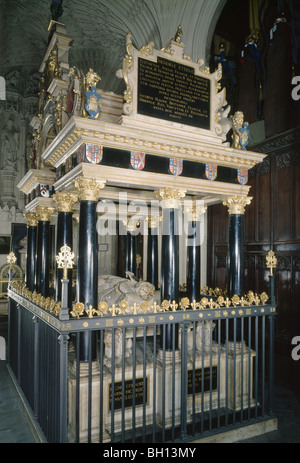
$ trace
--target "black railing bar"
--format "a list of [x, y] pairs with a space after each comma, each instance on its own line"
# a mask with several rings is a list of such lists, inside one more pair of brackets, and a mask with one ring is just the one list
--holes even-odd
[[[59, 367], [59, 375], [56, 374], [55, 382], [59, 390], [59, 394], [60, 400], [58, 406], [54, 407], [57, 412], [59, 410], [59, 425], [58, 429], [60, 429], [59, 442], [62, 443], [67, 443], [67, 432], [68, 420], [67, 416], [68, 408], [67, 399], [68, 377], [68, 346], [69, 336], [65, 334], [66, 335], [60, 335], [59, 344], [59, 354], [60, 355], [56, 355], [58, 362], [55, 363], [55, 370], [58, 374], [58, 365]], [[55, 396], [52, 405], [53, 409], [56, 402]], [[57, 381], [57, 376], [59, 377], [59, 381]], [[58, 344], [56, 341], [56, 347]], [[55, 353], [57, 354], [57, 348]]]
[[261, 402], [262, 416], [266, 415], [265, 414], [265, 317], [266, 316], [262, 317], [262, 355], [261, 353], [262, 359], [262, 404]]
[[156, 325], [152, 328], [154, 329], [153, 334], [153, 383], [152, 394], [153, 398], [152, 405], [153, 409], [152, 418], [152, 442], [155, 443], [156, 441], [156, 360], [157, 340], [157, 336]]
[[92, 331], [89, 331], [88, 342], [88, 443], [91, 443], [91, 438], [92, 416]]
[[240, 393], [241, 401], [241, 408], [240, 421], [243, 422], [244, 408], [244, 402], [243, 398], [244, 392], [244, 319], [242, 319], [241, 322], [241, 380], [240, 378], [241, 384], [241, 395]]
[[214, 321], [210, 320], [210, 362], [210, 401], [209, 420], [209, 429], [211, 432], [212, 428], [212, 348], [213, 334], [212, 325], [213, 327], [213, 322]]
[[21, 365], [22, 355], [21, 357], [22, 352], [21, 345], [22, 329], [22, 325], [21, 320], [22, 314], [21, 307], [19, 303], [17, 303], [17, 321], [18, 331], [17, 335], [18, 343], [17, 341], [18, 349], [17, 368], [17, 378], [20, 385], [21, 379]]
[[115, 409], [114, 411], [115, 403], [115, 329], [113, 328], [111, 329], [112, 337], [112, 345], [111, 350], [112, 348], [111, 365], [111, 442], [114, 443], [114, 417]]
[[236, 350], [237, 338], [237, 334], [236, 319], [234, 319], [233, 322], [233, 341], [234, 345], [233, 364], [233, 424], [235, 424], [236, 420], [236, 360], [237, 354]]
[[104, 371], [104, 360], [103, 362], [104, 356], [104, 330], [100, 330], [100, 340], [99, 357], [100, 379], [100, 407], [99, 414], [100, 412], [99, 421], [99, 442], [102, 443], [103, 441], [103, 412], [104, 414], [103, 405], [103, 387], [104, 383], [103, 379]]
[[121, 410], [121, 429], [122, 441], [124, 444], [125, 438], [125, 356], [126, 336], [126, 328], [123, 327], [122, 330], [122, 389]]
[[225, 390], [225, 426], [229, 425], [228, 424], [228, 393], [229, 389], [228, 380], [229, 380], [228, 375], [228, 370], [229, 372], [228, 365], [228, 338], [229, 321], [230, 320], [226, 319], [225, 324], [225, 339], [226, 359], [226, 371]]
[[273, 399], [274, 377], [274, 319], [274, 315], [272, 315], [268, 317], [269, 323], [269, 414], [273, 416]]
[[172, 384], [171, 389], [172, 389], [171, 394], [172, 400], [171, 398], [172, 408], [172, 440], [176, 439], [175, 438], [175, 346], [176, 326], [177, 325], [173, 324], [172, 329]]
[[[184, 323], [181, 327], [181, 347], [182, 345], [181, 354], [181, 439], [185, 439], [187, 435], [187, 399], [188, 395], [187, 386], [187, 338], [188, 324]], [[174, 441], [174, 435], [173, 438]]]
[[80, 418], [80, 333], [76, 333], [76, 443], [80, 443], [80, 432], [79, 428]]
[[204, 431], [204, 379], [204, 371], [205, 357], [204, 359], [205, 351], [205, 329], [204, 320], [201, 321], [202, 339], [202, 343], [201, 347], [202, 351], [202, 358], [201, 385], [201, 433], [205, 432]]
[[133, 361], [133, 366], [132, 364], [133, 373], [132, 371], [133, 377], [133, 390], [132, 394], [133, 398], [132, 405], [132, 442], [135, 443], [136, 435], [136, 405], [135, 401], [136, 393], [136, 328], [134, 325], [133, 330], [133, 348], [132, 346], [133, 352], [133, 357], [132, 355]]
[[146, 371], [146, 365], [147, 345], [147, 333], [146, 326], [144, 326], [143, 331], [143, 430], [142, 434], [143, 442], [144, 444], [146, 441], [146, 407], [147, 399], [146, 395], [148, 392], [148, 388], [149, 386], [147, 382]]
[[256, 354], [255, 369], [255, 418], [257, 418], [258, 412], [258, 361], [259, 357], [258, 342], [258, 318], [256, 315], [255, 320], [255, 350]]
[[34, 404], [33, 411], [35, 418], [37, 418], [39, 413], [38, 414], [39, 400], [39, 389], [38, 385], [39, 379], [38, 375], [39, 369], [39, 346], [40, 342], [39, 335], [39, 319], [35, 316], [33, 317], [34, 329], [34, 346], [33, 369], [33, 384]]
[[249, 349], [248, 354], [248, 421], [250, 420], [251, 412], [251, 393], [253, 381], [251, 377], [251, 370], [252, 372], [251, 365], [251, 357], [252, 337], [252, 318], [251, 315], [248, 319], [248, 345]]
[[219, 318], [218, 323], [218, 365], [217, 374], [218, 394], [218, 398], [217, 421], [217, 427], [219, 430], [220, 426], [220, 394], [221, 390], [220, 379], [220, 375], [221, 355], [221, 321]]
[[166, 442], [165, 441], [165, 410], [166, 400], [165, 396], [166, 392], [165, 384], [166, 372], [166, 326], [164, 323], [163, 328], [163, 342], [162, 363], [162, 443]]
[[193, 359], [192, 366], [193, 364], [192, 373], [192, 424], [192, 435], [195, 435], [196, 405], [195, 385], [196, 379], [195, 375], [196, 363], [196, 323], [197, 322], [193, 321], [193, 328], [192, 353]]

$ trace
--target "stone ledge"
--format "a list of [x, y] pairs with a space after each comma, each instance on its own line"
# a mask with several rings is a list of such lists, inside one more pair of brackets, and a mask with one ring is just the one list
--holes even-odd
[[191, 442], [192, 444], [199, 443], [231, 443], [238, 442], [272, 432], [276, 431], [278, 428], [278, 422], [277, 418], [271, 418], [266, 420], [238, 428], [233, 429], [206, 437], [201, 438]]

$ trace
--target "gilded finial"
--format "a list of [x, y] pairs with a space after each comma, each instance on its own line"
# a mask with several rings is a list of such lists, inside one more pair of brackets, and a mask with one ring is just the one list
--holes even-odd
[[271, 250], [268, 254], [266, 258], [267, 266], [270, 270], [270, 275], [273, 276], [273, 270], [276, 268], [277, 264], [277, 258], [275, 256], [274, 252]]
[[74, 264], [73, 260], [74, 258], [74, 252], [72, 252], [70, 247], [66, 245], [64, 245], [60, 250], [59, 254], [56, 257], [57, 264], [59, 269], [63, 269], [64, 271], [63, 280], [67, 279], [67, 271], [68, 269], [72, 269]]
[[16, 259], [17, 261], [15, 254], [12, 252], [10, 252], [7, 257], [7, 263], [11, 265], [16, 263]]

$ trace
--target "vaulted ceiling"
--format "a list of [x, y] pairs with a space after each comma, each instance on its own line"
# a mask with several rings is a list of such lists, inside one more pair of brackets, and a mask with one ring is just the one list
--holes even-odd
[[[179, 23], [183, 28], [183, 41], [186, 45], [185, 53], [191, 56], [196, 61], [200, 58], [206, 59], [209, 55], [212, 36], [218, 19], [227, 0], [63, 0], [63, 13], [59, 20], [65, 24], [68, 33], [74, 40], [70, 55], [70, 64], [79, 67], [85, 72], [91, 67], [101, 76], [101, 89], [119, 92], [123, 84], [115, 75], [121, 65], [125, 52], [125, 36], [130, 31], [133, 36], [133, 42], [138, 48], [152, 40], [156, 48], [164, 47], [175, 34]], [[48, 26], [51, 19], [50, 6], [52, 0], [0, 0], [1, 18], [0, 54], [1, 58], [0, 74], [4, 76], [10, 71], [17, 69], [27, 73], [38, 71], [47, 47], [48, 35]]]

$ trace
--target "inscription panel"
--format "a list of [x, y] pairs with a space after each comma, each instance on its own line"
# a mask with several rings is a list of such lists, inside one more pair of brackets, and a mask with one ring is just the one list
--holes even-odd
[[[133, 397], [134, 391], [135, 393], [135, 405], [142, 405], [144, 396], [145, 394], [146, 404], [148, 403], [148, 380], [147, 377], [145, 383], [143, 378], [137, 379], [135, 380], [135, 392], [133, 387], [133, 380], [128, 380], [124, 381], [124, 390], [123, 392], [122, 382], [114, 382], [114, 409], [117, 410], [122, 408], [122, 398], [124, 394], [124, 408], [132, 407], [133, 403]], [[112, 401], [112, 383], [109, 386], [109, 408], [111, 411]]]
[[196, 127], [208, 130], [210, 129], [210, 89], [211, 83], [209, 79], [196, 75], [194, 68], [165, 59], [158, 57], [156, 62], [140, 58], [138, 60], [138, 97], [137, 110], [139, 114], [171, 121]]
[[[216, 366], [212, 368], [212, 372], [210, 371], [210, 367], [204, 368], [204, 376], [203, 374], [201, 369], [195, 369], [195, 393], [202, 393], [202, 375], [204, 378], [204, 386], [203, 391], [206, 392], [210, 390], [210, 377], [212, 381], [211, 389], [216, 390], [218, 386], [217, 382], [218, 376], [218, 369]], [[193, 394], [193, 370], [188, 370], [188, 395]]]

